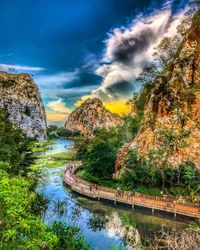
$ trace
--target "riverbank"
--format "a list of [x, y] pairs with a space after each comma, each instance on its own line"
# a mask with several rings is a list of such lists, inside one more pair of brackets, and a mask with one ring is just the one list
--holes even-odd
[[68, 139], [60, 138], [61, 139], [54, 140], [50, 140], [46, 142], [40, 142], [35, 143], [33, 148], [34, 148], [35, 155], [37, 158], [37, 160], [33, 167], [34, 168], [51, 168], [60, 167], [67, 163], [68, 161], [76, 159], [75, 158], [75, 151], [73, 141]]
[[[134, 248], [130, 248], [135, 242], [135, 238], [140, 239], [141, 243], [145, 245], [147, 240], [152, 239], [155, 233], [160, 231], [163, 227], [167, 231], [179, 231], [184, 229], [192, 221], [189, 219], [176, 218], [178, 219], [174, 221], [172, 216], [160, 214], [153, 215], [147, 210], [138, 207], [133, 210], [129, 209], [125, 206], [114, 206], [113, 203], [107, 203], [105, 204], [97, 200], [91, 200], [71, 192], [71, 189], [65, 187], [63, 183], [63, 174], [66, 167], [66, 162], [61, 167], [42, 167], [45, 174], [45, 182], [44, 180], [37, 186], [37, 191], [43, 194], [46, 199], [49, 200], [46, 211], [43, 216], [43, 220], [48, 224], [52, 224], [56, 220], [62, 221], [68, 225], [80, 227], [80, 232], [84, 237], [86, 241], [92, 245], [95, 249], [106, 250], [110, 250], [112, 245], [119, 249], [120, 247], [125, 250]], [[72, 140], [54, 140], [53, 146], [50, 146], [49, 150], [41, 154], [41, 156], [47, 155], [52, 156], [58, 153], [66, 153], [69, 149], [65, 144], [73, 144]]]

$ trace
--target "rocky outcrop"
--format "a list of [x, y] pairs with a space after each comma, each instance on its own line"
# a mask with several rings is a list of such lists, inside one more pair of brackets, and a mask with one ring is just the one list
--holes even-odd
[[168, 66], [166, 70], [160, 78], [156, 81], [155, 86], [152, 90], [144, 111], [144, 123], [136, 137], [127, 147], [124, 146], [119, 152], [118, 158], [116, 162], [116, 171], [119, 171], [130, 147], [137, 148], [138, 152], [143, 155], [147, 155], [150, 150], [161, 148], [168, 148], [171, 153], [168, 160], [171, 165], [176, 166], [186, 160], [194, 161], [198, 167], [200, 163], [200, 10], [193, 19], [191, 27], [186, 34], [174, 60]]
[[70, 114], [65, 124], [65, 128], [73, 132], [79, 131], [82, 134], [87, 137], [90, 137], [92, 134], [96, 129], [105, 128], [107, 129], [121, 124], [122, 122], [120, 117], [112, 113], [106, 109], [105, 109], [101, 100], [97, 98], [90, 99], [89, 97], [80, 107], [79, 107]]
[[6, 110], [8, 115], [8, 119], [19, 127], [24, 130], [25, 134], [29, 137], [34, 137], [40, 140], [44, 140], [46, 136], [46, 117], [45, 112], [37, 85], [34, 82], [30, 75], [26, 74], [9, 74], [4, 72], [0, 72], [0, 106]]

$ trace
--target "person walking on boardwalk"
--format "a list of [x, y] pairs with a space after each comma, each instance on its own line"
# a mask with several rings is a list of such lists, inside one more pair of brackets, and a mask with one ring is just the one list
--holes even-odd
[[135, 196], [136, 191], [133, 187], [132, 192], [132, 196]]
[[117, 187], [116, 194], [117, 197], [120, 197], [120, 193], [121, 191], [119, 187]]
[[132, 191], [129, 191], [127, 194], [127, 199], [129, 200], [130, 199], [131, 201], [132, 195]]

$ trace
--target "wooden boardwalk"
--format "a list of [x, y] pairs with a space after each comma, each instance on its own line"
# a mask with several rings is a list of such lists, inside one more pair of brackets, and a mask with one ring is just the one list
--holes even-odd
[[173, 198], [164, 198], [156, 196], [144, 195], [138, 194], [137, 192], [135, 196], [130, 197], [126, 191], [123, 196], [124, 197], [120, 197], [116, 195], [116, 190], [114, 189], [98, 185], [97, 191], [91, 191], [90, 188], [92, 183], [83, 180], [75, 176], [74, 173], [78, 168], [77, 166], [73, 173], [68, 166], [65, 171], [64, 178], [64, 182], [75, 192], [93, 199], [98, 199], [98, 200], [102, 199], [112, 201], [116, 204], [117, 202], [131, 205], [134, 210], [134, 206], [137, 206], [151, 209], [153, 214], [155, 210], [173, 213], [175, 217], [179, 214], [180, 215], [186, 216], [194, 218], [200, 218], [200, 210], [198, 206], [194, 204], [190, 203], [181, 203], [172, 204], [174, 200]]

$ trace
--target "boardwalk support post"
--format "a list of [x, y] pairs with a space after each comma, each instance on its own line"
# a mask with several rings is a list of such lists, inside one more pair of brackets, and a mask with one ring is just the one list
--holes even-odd
[[[189, 208], [187, 204], [180, 207], [176, 207], [176, 203], [175, 203], [173, 208], [168, 208], [168, 201], [164, 200], [157, 197], [152, 198], [151, 196], [141, 200], [139, 196], [133, 197], [129, 200], [126, 196], [124, 197], [119, 197], [119, 199], [116, 195], [116, 190], [112, 189], [110, 190], [104, 187], [99, 186], [97, 192], [91, 192], [90, 189], [92, 183], [79, 179], [74, 176], [74, 173], [77, 169], [77, 167], [73, 173], [69, 172], [70, 168], [67, 168], [65, 172], [64, 178], [64, 182], [68, 188], [69, 187], [70, 187], [72, 191], [76, 192], [91, 198], [100, 200], [101, 199], [111, 200], [116, 204], [118, 203], [117, 202], [129, 204], [132, 208], [133, 210], [135, 205], [138, 206], [149, 208], [152, 210], [152, 214], [154, 214], [154, 209], [166, 212], [170, 212], [176, 219], [177, 215], [177, 214], [194, 218], [200, 218], [200, 212], [199, 207], [193, 204], [193, 205], [189, 204]], [[152, 199], [159, 201], [161, 200], [162, 202], [163, 203], [158, 202], [154, 203], [153, 204]], [[190, 207], [192, 208], [192, 213], [190, 208]], [[103, 194], [101, 191], [102, 188]]]

